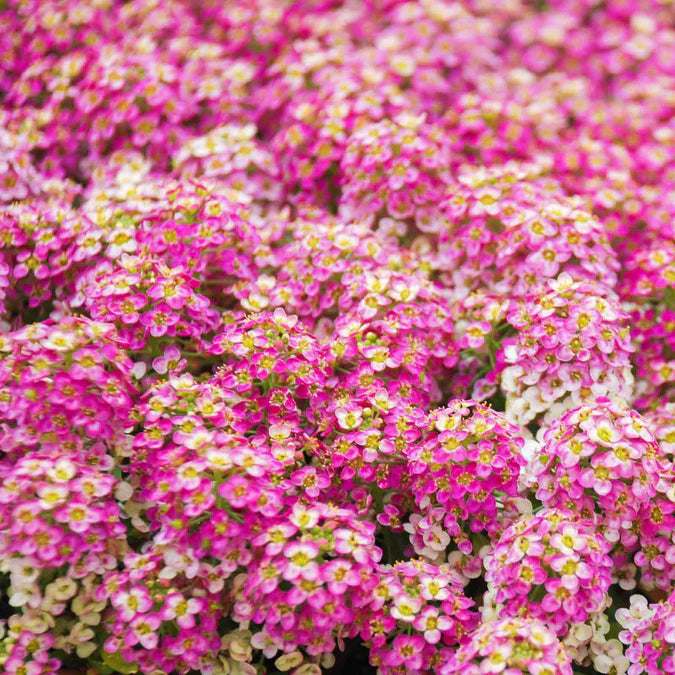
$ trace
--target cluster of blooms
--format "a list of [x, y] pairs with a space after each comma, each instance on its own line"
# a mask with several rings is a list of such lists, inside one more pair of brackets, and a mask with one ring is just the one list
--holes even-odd
[[577, 280], [590, 279], [612, 288], [616, 281], [617, 260], [606, 233], [596, 218], [586, 210], [581, 198], [565, 196], [553, 178], [545, 175], [550, 169], [546, 162], [540, 160], [532, 164], [510, 163], [496, 167], [472, 169], [458, 176], [442, 211], [450, 224], [438, 232], [435, 265], [460, 296], [479, 289], [515, 299], [528, 296], [540, 290], [543, 280], [555, 278], [563, 270]]
[[504, 338], [498, 360], [500, 388], [506, 399], [506, 414], [509, 419], [520, 424], [527, 424], [543, 415], [547, 421], [565, 410], [601, 396], [611, 396], [630, 402], [633, 391], [633, 379], [630, 357], [635, 348], [631, 340], [627, 317], [615, 295], [602, 285], [574, 280], [565, 272], [556, 279], [549, 281], [547, 290], [533, 297], [529, 296], [521, 303], [513, 303], [505, 319], [517, 333], [516, 338]]
[[32, 451], [63, 452], [89, 462], [91, 456], [114, 454], [128, 444], [124, 433], [133, 399], [137, 392], [133, 382], [133, 363], [121, 346], [110, 324], [69, 317], [57, 322], [44, 322], [30, 325], [0, 337], [0, 352], [4, 356], [0, 368], [0, 439], [4, 458], [18, 458]]
[[504, 672], [513, 675], [520, 673], [531, 673], [537, 675], [572, 675], [573, 671], [569, 658], [555, 634], [542, 623], [533, 619], [511, 618], [485, 622], [473, 633], [469, 641], [449, 657], [448, 661], [437, 671], [442, 675], [452, 675], [456, 674], [479, 675]]
[[609, 541], [619, 545], [623, 557], [627, 553], [635, 553], [634, 562], [645, 581], [656, 581], [667, 590], [673, 580], [672, 570], [664, 561], [675, 555], [670, 538], [671, 525], [675, 524], [672, 514], [675, 509], [672, 491], [672, 461], [657, 443], [645, 420], [635, 411], [600, 397], [591, 405], [585, 405], [567, 412], [546, 430], [533, 460], [531, 475], [537, 498], [545, 506], [572, 509], [586, 516], [596, 516], [598, 528]]
[[406, 509], [401, 502], [409, 500], [409, 476], [405, 468], [405, 449], [416, 442], [420, 435], [419, 426], [423, 421], [422, 407], [428, 400], [416, 390], [415, 379], [404, 376], [396, 381], [385, 381], [368, 365], [340, 379], [334, 377], [327, 381], [327, 386], [333, 389], [319, 407], [313, 402], [313, 415], [320, 440], [315, 449], [318, 462], [331, 482], [330, 498], [339, 504], [345, 501], [354, 505], [363, 515], [374, 509], [380, 521], [392, 527], [392, 531], [401, 531], [400, 513]]
[[455, 105], [444, 111], [441, 122], [446, 132], [456, 165], [492, 166], [496, 167], [512, 160], [530, 160], [535, 157], [540, 161], [544, 152], [556, 151], [556, 144], [569, 125], [569, 114], [589, 95], [584, 80], [553, 72], [538, 78], [526, 69], [514, 67], [476, 78], [476, 89], [457, 96]]
[[607, 608], [609, 601], [608, 591], [611, 583], [612, 560], [609, 555], [610, 545], [598, 532], [591, 521], [576, 520], [572, 511], [545, 509], [534, 515], [525, 516], [508, 528], [497, 541], [485, 562], [487, 587], [483, 616], [512, 617], [528, 617], [542, 621], [557, 634], [564, 637], [575, 623], [584, 623]]
[[675, 598], [671, 595], [665, 600], [656, 604], [649, 604], [646, 598], [640, 595], [632, 595], [630, 602], [630, 607], [617, 610], [617, 621], [623, 629], [619, 634], [619, 639], [627, 645], [625, 657], [630, 665], [627, 670], [628, 675], [639, 675], [643, 673], [675, 673]]
[[102, 605], [96, 603], [92, 593], [101, 582], [102, 575], [117, 566], [119, 557], [127, 549], [126, 528], [120, 517], [120, 503], [131, 494], [128, 484], [118, 481], [111, 473], [113, 462], [109, 456], [92, 454], [87, 460], [74, 461], [60, 451], [35, 451], [27, 454], [10, 467], [6, 461], [1, 468], [0, 518], [3, 534], [0, 544], [0, 570], [9, 575], [8, 598], [16, 612], [10, 619], [8, 638], [20, 638], [10, 651], [10, 658], [19, 658], [20, 640], [28, 635], [41, 636], [50, 631], [59, 649], [86, 657], [97, 649], [93, 627], [99, 622]]
[[[32, 566], [37, 574], [39, 570], [79, 564], [81, 573], [101, 565], [100, 557], [125, 541], [125, 530], [119, 519], [117, 505], [111, 497], [117, 481], [109, 472], [112, 462], [108, 456], [98, 457], [92, 453], [90, 463], [76, 462], [65, 456], [43, 451], [29, 453], [11, 465], [3, 464], [3, 483], [0, 493], [2, 528], [8, 532], [1, 546], [3, 565], [12, 568], [14, 559], [19, 559], [27, 566]], [[86, 563], [81, 562], [83, 557], [88, 558]]]
[[75, 281], [102, 249], [101, 238], [103, 234], [85, 214], [73, 210], [65, 201], [55, 199], [41, 203], [18, 202], [0, 209], [0, 226], [2, 233], [0, 241], [0, 315], [3, 319], [12, 317], [14, 324], [47, 318], [56, 300], [69, 298], [73, 294]]
[[[392, 238], [383, 233], [374, 233], [367, 225], [340, 221], [323, 210], [304, 207], [295, 221], [283, 226], [283, 231], [258, 242], [255, 252], [260, 266], [265, 266], [250, 284], [241, 283], [234, 293], [245, 309], [254, 311], [282, 307], [298, 316], [316, 332], [329, 333], [334, 320], [348, 311], [352, 311], [373, 292], [390, 295], [386, 304], [383, 298], [368, 300], [369, 319], [381, 312], [380, 306], [385, 307], [395, 301], [415, 300], [420, 291], [416, 287], [421, 284], [437, 297], [436, 288], [428, 282], [428, 275], [423, 268], [423, 262], [399, 247]], [[395, 288], [390, 283], [395, 272], [399, 274]]]
[[448, 169], [448, 152], [441, 145], [443, 135], [440, 128], [425, 125], [423, 116], [417, 117], [402, 112], [392, 120], [385, 120], [362, 127], [352, 135], [340, 163], [342, 190], [339, 210], [345, 218], [378, 220], [383, 217], [405, 222], [409, 220], [419, 232], [436, 232], [444, 226], [436, 206], [446, 191], [450, 180]]
[[504, 401], [506, 415], [510, 422], [520, 425], [547, 425], [566, 410], [598, 397], [608, 396], [628, 402], [632, 400], [634, 385], [631, 358], [636, 348], [631, 338], [628, 317], [615, 293], [603, 284], [588, 280], [576, 280], [565, 271], [556, 278], [537, 282], [540, 291], [520, 297], [516, 294], [507, 299], [495, 293], [473, 292], [454, 307], [457, 338], [460, 349], [458, 368], [475, 398], [490, 399], [497, 396]]
[[5, 647], [9, 664], [30, 670], [30, 661], [55, 667], [47, 649], [51, 647], [86, 658], [97, 648], [93, 626], [99, 623], [102, 606], [92, 596], [104, 573], [115, 568], [127, 547], [127, 530], [121, 518], [123, 504], [131, 495], [131, 486], [120, 479], [116, 462], [129, 446], [124, 433], [133, 399], [137, 393], [133, 380], [133, 364], [120, 345], [111, 325], [67, 317], [61, 321], [33, 324], [2, 337], [2, 403], [0, 409], [0, 434], [2, 441], [0, 504], [0, 571], [8, 576], [7, 596], [15, 612], [10, 618]]
[[355, 636], [358, 632], [358, 618], [363, 615], [378, 579], [375, 569], [382, 552], [375, 545], [375, 525], [363, 522], [352, 512], [315, 501], [309, 508], [296, 503], [289, 516], [277, 522], [272, 519], [252, 541], [253, 558], [235, 595], [233, 618], [241, 622], [252, 621], [259, 631], [254, 634], [254, 644], [265, 644], [265, 655], [270, 657], [280, 650], [284, 653], [293, 653], [300, 646], [311, 656], [330, 654], [335, 650], [337, 640]]
[[155, 352], [154, 343], [166, 338], [171, 342], [181, 339], [187, 344], [197, 344], [220, 325], [219, 314], [209, 306], [209, 299], [195, 291], [199, 282], [182, 267], [170, 267], [162, 260], [140, 256], [124, 256], [115, 264], [103, 263], [92, 271], [89, 284], [82, 290], [84, 308], [95, 320], [113, 323], [116, 327], [121, 339], [134, 351], [146, 350], [151, 354]]
[[642, 410], [673, 399], [673, 381], [675, 377], [675, 310], [673, 306], [673, 288], [675, 284], [675, 243], [670, 239], [666, 241], [657, 239], [650, 242], [639, 242], [635, 250], [627, 254], [624, 265], [625, 276], [617, 291], [626, 301], [631, 314], [631, 322], [636, 350], [634, 359], [638, 384], [635, 406]]
[[223, 587], [220, 568], [203, 563], [179, 549], [154, 544], [149, 550], [142, 553], [130, 553], [123, 558], [123, 571], [113, 570], [107, 574], [96, 590], [96, 597], [106, 609], [101, 620], [106, 633], [105, 642], [97, 644], [99, 661], [117, 673], [136, 666], [143, 672], [185, 672], [191, 669], [199, 670], [213, 664], [221, 650], [221, 641], [217, 631], [218, 621], [224, 618], [228, 605], [220, 600], [219, 590]]
[[473, 601], [464, 594], [462, 576], [447, 565], [436, 566], [422, 559], [402, 562], [381, 568], [379, 583], [373, 592], [373, 598], [367, 623], [360, 632], [370, 649], [371, 664], [377, 665], [379, 673], [392, 674], [438, 672], [441, 665], [447, 662], [453, 651], [452, 647], [462, 643], [478, 623], [478, 613], [472, 609]]
[[276, 201], [280, 198], [280, 187], [277, 178], [278, 170], [275, 163], [275, 158], [255, 137], [257, 129], [255, 125], [250, 123], [243, 125], [230, 124], [215, 128], [203, 136], [188, 139], [173, 157], [175, 174], [183, 180], [209, 180], [218, 179], [219, 186], [246, 194], [252, 199]]
[[635, 675], [675, 672], [675, 113], [675, 32], [671, 0], [0, 0], [0, 671], [13, 675], [191, 675], [316, 675], [346, 672], [425, 675], [500, 673]]
[[645, 414], [645, 418], [654, 434], [656, 441], [671, 461], [675, 461], [675, 401], [669, 400]]
[[232, 285], [255, 276], [254, 255], [267, 237], [272, 237], [276, 230], [272, 225], [270, 235], [263, 226], [242, 217], [240, 201], [230, 199], [236, 195], [220, 186], [205, 186], [201, 184], [151, 183], [151, 191], [137, 195], [135, 199], [125, 200], [114, 192], [110, 193], [104, 181], [101, 189], [84, 206], [96, 214], [120, 239], [118, 243], [123, 253], [148, 255], [174, 268], [182, 267], [200, 282], [200, 289], [216, 307], [228, 304], [221, 295], [233, 293]]
[[[239, 528], [239, 519], [272, 517], [282, 507], [284, 490], [306, 493], [309, 498], [316, 498], [326, 478], [301, 460], [315, 448], [302, 412], [311, 397], [320, 396], [327, 367], [315, 337], [295, 327], [295, 323], [279, 309], [275, 314], [240, 320], [214, 339], [211, 350], [227, 361], [210, 380], [197, 380], [188, 373], [179, 374], [187, 366], [178, 349], [157, 359], [154, 368], [168, 373], [167, 380], [154, 383], [134, 413], [142, 429], [136, 436], [129, 469], [132, 484], [139, 487], [138, 500], [145, 503], [150, 527], [162, 530], [161, 540], [179, 539], [222, 558], [253, 525], [252, 521]], [[270, 483], [265, 490], [261, 478]]]
[[516, 499], [519, 495], [519, 476], [525, 461], [522, 452], [524, 441], [517, 428], [506, 421], [503, 415], [476, 401], [454, 400], [448, 407], [432, 410], [420, 441], [405, 451], [407, 462], [406, 469], [410, 476], [410, 487], [416, 508], [405, 529], [411, 533], [411, 541], [416, 552], [432, 560], [443, 555], [450, 546], [466, 555], [477, 554], [486, 543], [498, 536], [510, 519], [518, 513]]
[[[153, 12], [153, 3], [141, 2], [130, 4], [103, 1], [96, 7], [67, 8], [65, 14], [58, 1], [45, 3], [17, 2], [16, 23], [6, 28], [15, 32], [20, 44], [30, 40], [39, 45], [42, 52], [30, 59], [18, 77], [14, 77], [4, 103], [18, 123], [30, 126], [36, 137], [33, 145], [43, 151], [40, 167], [46, 174], [86, 176], [97, 159], [121, 148], [139, 149], [159, 167], [165, 168], [167, 152], [176, 150], [185, 136], [217, 121], [235, 119], [244, 114], [247, 86], [258, 70], [251, 58], [231, 58], [223, 46], [207, 38], [196, 46], [186, 37], [193, 31], [200, 30], [195, 16], [185, 10], [173, 13], [168, 6]], [[65, 20], [64, 52], [51, 55], [53, 28], [61, 23], [64, 14], [69, 18]], [[73, 28], [74, 35], [68, 37], [68, 28]], [[81, 145], [85, 145], [87, 154], [83, 156]]]
[[[344, 180], [339, 165], [352, 136], [366, 125], [389, 122], [399, 113], [412, 110], [436, 115], [449, 104], [452, 95], [472, 85], [481, 66], [488, 68], [496, 62], [497, 34], [504, 25], [497, 13], [482, 7], [471, 7], [432, 0], [417, 2], [396, 2], [334, 3], [330, 13], [313, 15], [309, 39], [295, 40], [284, 46], [268, 70], [272, 77], [265, 87], [264, 109], [281, 115], [281, 124], [273, 130], [272, 144], [279, 156], [282, 174], [290, 199], [302, 202], [323, 200], [337, 207], [336, 195], [330, 182]], [[398, 202], [410, 203], [396, 188]], [[377, 182], [386, 186], [386, 179], [381, 178]], [[397, 129], [388, 123], [384, 128]]]
[[[312, 203], [337, 208], [334, 184], [346, 145], [355, 131], [368, 124], [375, 124], [407, 107], [407, 97], [396, 83], [362, 61], [363, 54], [346, 53], [338, 38], [330, 38], [331, 44], [327, 50], [319, 41], [299, 42], [280, 57], [270, 70], [279, 75], [271, 85], [270, 102], [286, 100], [281, 112], [284, 123], [274, 130], [271, 145], [279, 159], [279, 167], [289, 201], [302, 204]], [[309, 80], [313, 86], [301, 86]], [[331, 25], [331, 33], [336, 29]]]

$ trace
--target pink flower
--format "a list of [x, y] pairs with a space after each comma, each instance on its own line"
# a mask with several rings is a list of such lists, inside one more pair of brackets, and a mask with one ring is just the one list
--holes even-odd
[[130, 621], [139, 613], [145, 613], [151, 608], [153, 603], [147, 590], [142, 587], [133, 587], [128, 592], [122, 591], [113, 594], [111, 599], [114, 606], [117, 608], [121, 618], [126, 621]]
[[195, 623], [195, 618], [203, 608], [203, 601], [198, 598], [190, 598], [186, 600], [181, 593], [169, 593], [164, 600], [164, 605], [162, 609], [159, 613], [160, 618], [164, 621], [175, 620], [180, 627], [188, 629], [194, 627]]
[[187, 364], [186, 360], [181, 358], [180, 350], [176, 347], [170, 346], [164, 350], [163, 356], [155, 358], [152, 363], [152, 367], [158, 374], [175, 373], [179, 373], [183, 371]]
[[141, 319], [141, 323], [146, 326], [153, 337], [160, 337], [164, 335], [176, 325], [180, 318], [178, 314], [172, 311], [169, 305], [165, 303], [160, 303], [150, 311], [142, 315]]
[[449, 617], [439, 615], [439, 611], [435, 608], [431, 607], [425, 607], [413, 623], [414, 628], [423, 633], [425, 641], [429, 644], [435, 644], [439, 642], [443, 632], [449, 629], [452, 623]]
[[422, 663], [422, 649], [424, 645], [424, 639], [418, 635], [406, 636], [408, 635], [397, 635], [387, 656], [387, 664], [391, 666], [404, 666], [407, 670], [414, 671], [419, 669]]
[[137, 616], [131, 620], [129, 629], [124, 637], [124, 644], [128, 646], [133, 646], [140, 643], [146, 649], [153, 649], [157, 646], [159, 639], [157, 631], [161, 622], [159, 616], [152, 614], [147, 614], [142, 616]]
[[412, 598], [404, 594], [403, 594], [394, 598], [394, 605], [391, 611], [391, 615], [396, 619], [409, 623], [414, 623], [417, 614], [420, 610], [422, 606], [422, 601], [418, 598]]
[[309, 580], [313, 580], [317, 578], [319, 573], [318, 565], [315, 561], [319, 552], [315, 544], [308, 543], [290, 543], [284, 549], [284, 555], [287, 559], [287, 563], [283, 573], [284, 579], [291, 581], [300, 576], [305, 579]]
[[254, 501], [258, 494], [258, 490], [251, 483], [248, 479], [242, 476], [235, 476], [220, 485], [218, 489], [219, 494], [235, 508], [242, 508]]

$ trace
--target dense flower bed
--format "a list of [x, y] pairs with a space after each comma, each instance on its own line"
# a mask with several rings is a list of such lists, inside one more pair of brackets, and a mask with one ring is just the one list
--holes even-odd
[[675, 673], [675, 7], [668, 0], [0, 0], [0, 671], [9, 675], [99, 674], [188, 675], [335, 674], [538, 675]]

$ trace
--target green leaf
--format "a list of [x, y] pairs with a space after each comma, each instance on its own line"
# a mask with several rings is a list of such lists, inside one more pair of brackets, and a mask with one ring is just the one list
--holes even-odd
[[138, 672], [138, 665], [129, 663], [121, 656], [120, 652], [116, 652], [111, 654], [104, 652], [102, 657], [104, 662], [107, 667], [111, 668], [114, 672], [121, 673], [125, 675], [133, 674]]

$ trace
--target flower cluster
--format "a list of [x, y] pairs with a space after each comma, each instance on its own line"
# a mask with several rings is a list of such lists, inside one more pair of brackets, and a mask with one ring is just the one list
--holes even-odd
[[623, 629], [619, 634], [619, 639], [627, 645], [625, 657], [630, 664], [627, 670], [628, 675], [638, 675], [642, 673], [675, 672], [675, 614], [674, 603], [675, 599], [672, 595], [660, 603], [649, 604], [645, 597], [638, 595], [631, 596], [630, 607], [617, 610], [617, 620]]
[[277, 522], [271, 519], [266, 527], [252, 539], [253, 559], [237, 593], [232, 617], [238, 621], [251, 621], [258, 629], [253, 638], [253, 645], [264, 645], [266, 657], [273, 656], [279, 650], [288, 655], [301, 646], [308, 655], [314, 657], [334, 652], [336, 639], [356, 636], [377, 579], [376, 566], [382, 553], [374, 544], [374, 525], [358, 520], [353, 512], [316, 502], [307, 507], [298, 502], [289, 514]]
[[208, 299], [196, 291], [199, 282], [182, 267], [169, 267], [164, 261], [142, 256], [129, 255], [112, 264], [103, 263], [93, 270], [88, 284], [82, 289], [84, 307], [94, 319], [114, 323], [122, 340], [134, 351], [146, 350], [152, 355], [166, 338], [165, 345], [183, 339], [185, 344], [198, 343], [219, 325], [219, 313], [212, 309]]
[[91, 453], [87, 461], [71, 459], [60, 452], [35, 451], [27, 454], [11, 466], [5, 461], [0, 469], [2, 484], [0, 491], [0, 524], [3, 534], [0, 540], [0, 572], [9, 575], [8, 601], [15, 611], [10, 620], [8, 638], [19, 640], [12, 645], [9, 659], [22, 663], [21, 649], [29, 636], [39, 642], [54, 641], [59, 650], [85, 658], [97, 649], [93, 627], [99, 623], [104, 604], [98, 603], [93, 596], [104, 574], [115, 568], [127, 548], [126, 528], [121, 519], [120, 504], [130, 496], [131, 487], [112, 475], [112, 458]]
[[450, 546], [466, 555], [477, 554], [484, 544], [498, 535], [518, 512], [515, 502], [520, 493], [518, 483], [521, 469], [525, 462], [522, 453], [524, 442], [516, 427], [508, 423], [502, 414], [474, 401], [454, 400], [449, 406], [432, 411], [420, 441], [406, 450], [407, 470], [411, 477], [411, 488], [416, 508], [405, 530], [411, 531], [411, 539], [416, 552], [430, 559], [443, 555]]
[[611, 582], [612, 561], [609, 555], [610, 546], [588, 520], [575, 520], [572, 511], [548, 509], [531, 516], [526, 516], [507, 529], [497, 541], [486, 562], [486, 579], [488, 586], [483, 612], [484, 616], [511, 617], [527, 617], [541, 621], [557, 634], [564, 637], [575, 623], [584, 623], [606, 609], [610, 603], [608, 592]]
[[343, 185], [340, 206], [341, 213], [348, 218], [378, 220], [385, 218], [403, 222], [403, 229], [407, 220], [420, 232], [438, 232], [444, 222], [437, 208], [450, 180], [447, 170], [448, 160], [447, 151], [442, 145], [443, 134], [439, 128], [425, 125], [424, 118], [402, 113], [393, 119], [366, 125], [352, 135], [343, 155], [340, 164]]
[[537, 675], [571, 675], [573, 671], [570, 660], [555, 634], [542, 623], [532, 619], [512, 618], [483, 623], [471, 636], [471, 640], [450, 657], [449, 661], [438, 670], [441, 675], [452, 675], [456, 674], [479, 675], [486, 673], [533, 673]]
[[420, 407], [426, 400], [415, 391], [413, 378], [402, 378], [397, 382], [385, 382], [372, 368], [365, 366], [339, 380], [335, 377], [328, 380], [327, 385], [334, 388], [320, 406], [312, 405], [314, 418], [321, 443], [317, 444], [314, 451], [320, 465], [331, 482], [330, 498], [337, 503], [351, 502], [359, 512], [366, 513], [372, 509], [396, 530], [400, 531], [400, 502], [409, 498], [409, 477], [405, 469], [405, 452], [407, 447], [415, 443], [420, 436], [419, 425], [424, 421]]
[[478, 621], [477, 611], [471, 609], [473, 601], [464, 594], [462, 577], [448, 565], [435, 566], [421, 559], [397, 563], [391, 567], [381, 566], [379, 576], [379, 582], [373, 593], [373, 598], [366, 625], [360, 631], [370, 649], [370, 662], [378, 667], [379, 672], [387, 674], [439, 672], [439, 667], [452, 657], [452, 647], [462, 643]]
[[673, 307], [672, 294], [675, 283], [675, 247], [672, 241], [655, 238], [651, 241], [639, 242], [635, 249], [626, 252], [625, 263], [626, 275], [618, 290], [630, 310], [636, 349], [634, 356], [635, 369], [638, 383], [636, 407], [641, 410], [673, 398], [672, 383], [675, 371], [675, 311]]
[[137, 392], [134, 382], [133, 362], [121, 347], [112, 325], [89, 320], [69, 317], [60, 321], [34, 324], [0, 337], [0, 352], [4, 356], [0, 368], [0, 436], [4, 458], [18, 458], [31, 451], [64, 452], [88, 462], [90, 457], [122, 452], [128, 443], [124, 435], [130, 409]]
[[565, 272], [555, 280], [549, 281], [547, 292], [528, 297], [524, 302], [515, 304], [507, 315], [507, 321], [517, 332], [516, 337], [504, 339], [503, 346], [500, 385], [506, 399], [506, 417], [517, 423], [526, 424], [542, 416], [554, 419], [560, 412], [595, 398], [610, 395], [628, 401], [632, 398], [633, 380], [630, 357], [635, 348], [631, 340], [627, 318], [615, 296], [603, 286], [574, 280]]
[[13, 675], [258, 675], [516, 673], [610, 675], [674, 672], [671, 633], [675, 586], [675, 127], [675, 39], [672, 0], [0, 0], [0, 671]]
[[592, 404], [570, 410], [557, 420], [545, 431], [533, 463], [531, 478], [538, 499], [546, 506], [573, 509], [589, 517], [598, 516], [608, 538], [630, 547], [634, 544], [636, 527], [660, 501], [668, 501], [666, 494], [670, 488], [671, 462], [658, 445], [646, 422], [637, 412], [600, 397]]
[[[20, 18], [31, 14], [30, 3], [15, 3], [23, 6], [15, 15], [17, 22], [6, 27], [15, 31], [20, 42], [30, 42], [38, 50], [14, 79], [6, 97], [5, 105], [22, 125], [30, 124], [35, 135], [34, 147], [42, 150], [41, 169], [46, 173], [71, 174], [79, 178], [89, 175], [96, 160], [120, 149], [129, 148], [140, 150], [159, 168], [166, 169], [166, 150], [175, 151], [189, 132], [236, 118], [243, 113], [248, 83], [254, 78], [257, 68], [250, 58], [231, 58], [225, 48], [207, 40], [196, 47], [175, 34], [184, 31], [185, 37], [198, 28], [194, 17], [184, 10], [173, 15], [166, 9], [154, 12], [150, 3], [138, 2], [126, 7], [105, 1], [94, 8], [74, 7], [65, 12], [65, 34], [57, 38], [62, 45], [61, 53], [52, 54], [53, 28], [64, 13], [58, 2], [48, 2], [32, 14], [30, 22]], [[88, 149], [82, 160], [81, 143]]]
[[487, 169], [482, 167], [460, 174], [443, 207], [443, 212], [450, 224], [438, 232], [435, 265], [460, 296], [478, 289], [517, 299], [541, 292], [543, 281], [556, 278], [562, 270], [578, 281], [587, 279], [602, 283], [611, 288], [615, 285], [618, 262], [602, 225], [585, 209], [582, 198], [565, 196], [553, 178], [545, 175], [551, 170], [549, 164], [541, 160], [534, 164], [512, 163]]
[[195, 379], [191, 374], [181, 372], [188, 364], [179, 362], [180, 352], [167, 353], [154, 361], [154, 369], [167, 372], [164, 378], [155, 382], [133, 413], [139, 427], [128, 469], [129, 482], [136, 490], [133, 502], [126, 506], [136, 527], [155, 533], [154, 541], [186, 548], [199, 558], [207, 557], [224, 563], [221, 573], [231, 576], [251, 556], [244, 543], [279, 515], [287, 501], [300, 497], [315, 501], [330, 482], [322, 469], [303, 460], [316, 451], [317, 441], [309, 435], [311, 423], [303, 413], [310, 398], [320, 395], [328, 367], [318, 341], [301, 328], [280, 309], [274, 313], [236, 321], [214, 340], [212, 349], [224, 363], [213, 377]]
[[0, 494], [2, 530], [6, 533], [1, 542], [0, 554], [5, 568], [18, 570], [16, 560], [35, 572], [22, 580], [26, 585], [17, 584], [13, 605], [20, 606], [29, 601], [32, 593], [29, 582], [34, 582], [40, 569], [56, 569], [66, 565], [70, 566], [69, 575], [81, 578], [91, 571], [99, 572], [115, 562], [111, 552], [126, 545], [125, 528], [120, 521], [118, 505], [112, 497], [116, 487], [120, 496], [129, 486], [119, 484], [110, 472], [112, 465], [111, 458], [91, 453], [86, 463], [74, 460], [55, 452], [43, 452], [30, 452], [12, 464], [3, 461]]
[[103, 620], [107, 638], [100, 648], [100, 660], [114, 670], [124, 669], [135, 664], [145, 672], [187, 672], [191, 669], [212, 668], [221, 650], [221, 642], [217, 631], [218, 621], [223, 618], [227, 605], [220, 601], [219, 593], [223, 585], [218, 567], [205, 564], [180, 549], [168, 547], [153, 548], [141, 554], [131, 553], [124, 557], [122, 570], [109, 571], [96, 591], [96, 598], [107, 607]]
[[94, 264], [96, 255], [100, 252], [102, 232], [85, 214], [75, 211], [64, 201], [55, 199], [44, 203], [16, 203], [0, 209], [0, 226], [2, 233], [0, 240], [0, 316], [23, 322], [46, 318], [57, 302], [69, 299], [75, 291], [75, 281], [88, 266]]
[[182, 179], [218, 180], [219, 187], [243, 193], [257, 201], [267, 200], [276, 202], [280, 196], [280, 188], [276, 180], [278, 172], [273, 155], [254, 138], [257, 130], [255, 124], [237, 125], [229, 124], [213, 129], [203, 136], [188, 139], [174, 156], [174, 173]]

